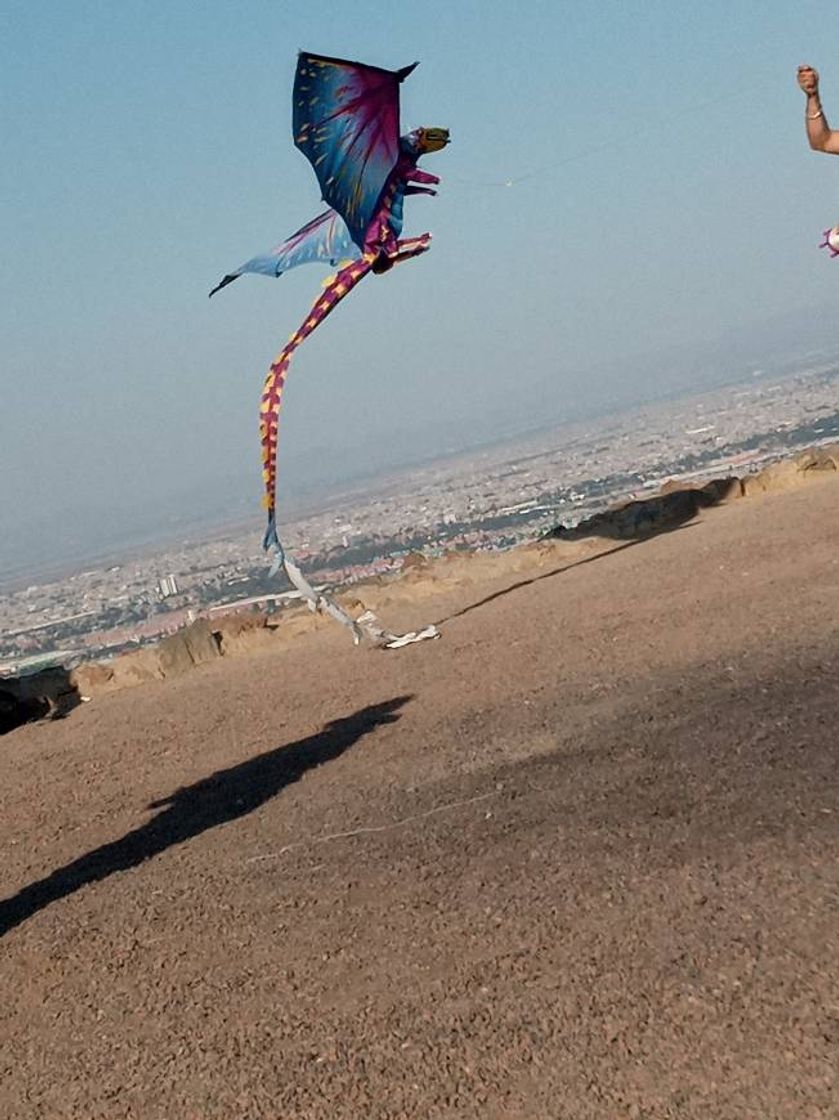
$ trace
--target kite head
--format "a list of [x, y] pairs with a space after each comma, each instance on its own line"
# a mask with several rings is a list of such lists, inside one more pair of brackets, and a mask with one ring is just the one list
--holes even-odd
[[410, 154], [418, 157], [427, 153], [441, 150], [450, 143], [449, 129], [433, 127], [420, 127], [402, 137], [400, 142], [403, 150]]
[[828, 249], [832, 257], [839, 256], [839, 226], [825, 231], [823, 235], [824, 239], [819, 247]]

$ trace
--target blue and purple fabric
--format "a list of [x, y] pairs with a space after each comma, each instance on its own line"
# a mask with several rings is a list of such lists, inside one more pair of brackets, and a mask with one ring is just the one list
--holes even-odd
[[276, 277], [299, 265], [309, 263], [324, 263], [336, 267], [341, 261], [358, 258], [362, 252], [353, 242], [346, 224], [336, 211], [329, 209], [312, 220], [286, 240], [267, 252], [250, 259], [233, 272], [226, 275], [210, 293], [212, 295], [245, 273], [253, 273]]

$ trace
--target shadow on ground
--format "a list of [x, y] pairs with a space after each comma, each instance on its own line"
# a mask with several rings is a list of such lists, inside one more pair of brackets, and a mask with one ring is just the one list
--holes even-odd
[[739, 486], [739, 480], [734, 478], [715, 479], [699, 489], [675, 488], [650, 498], [633, 501], [599, 513], [571, 528], [559, 525], [545, 533], [543, 538], [576, 541], [595, 538], [625, 542], [612, 549], [569, 563], [545, 573], [521, 580], [437, 621], [438, 626], [469, 613], [524, 587], [605, 558], [625, 549], [639, 545], [659, 535], [690, 527], [701, 510], [725, 501]]
[[691, 523], [683, 523], [669, 526], [666, 530], [662, 529], [634, 540], [629, 540], [606, 551], [571, 562], [551, 570], [516, 582], [510, 586], [495, 592], [437, 621], [436, 625], [441, 626], [446, 623], [470, 613], [494, 601], [525, 587], [557, 576], [582, 566], [604, 560], [622, 551], [639, 545], [665, 531], [669, 532], [692, 527]]
[[69, 896], [85, 886], [131, 868], [210, 829], [245, 816], [301, 778], [306, 772], [338, 757], [376, 727], [398, 721], [400, 709], [413, 697], [405, 695], [365, 708], [348, 717], [331, 721], [319, 733], [264, 753], [225, 770], [220, 770], [192, 785], [178, 789], [168, 797], [148, 806], [161, 811], [144, 825], [84, 855], [0, 903], [0, 937], [52, 903]]

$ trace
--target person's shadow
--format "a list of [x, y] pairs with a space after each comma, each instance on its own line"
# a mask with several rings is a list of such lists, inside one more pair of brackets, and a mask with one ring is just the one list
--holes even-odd
[[112, 842], [95, 849], [20, 890], [15, 896], [0, 902], [0, 937], [53, 902], [67, 897], [84, 886], [133, 867], [212, 828], [247, 815], [299, 779], [305, 772], [336, 758], [376, 727], [399, 720], [399, 709], [413, 697], [405, 695], [360, 710], [350, 716], [332, 721], [316, 734], [272, 750], [224, 770], [220, 770], [190, 786], [180, 788], [166, 798], [151, 803], [148, 808], [163, 810], [146, 823]]

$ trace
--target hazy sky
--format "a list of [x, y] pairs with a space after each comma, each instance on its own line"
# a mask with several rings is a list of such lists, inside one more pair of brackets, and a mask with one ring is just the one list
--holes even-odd
[[[394, 67], [421, 60], [403, 89], [403, 123], [449, 126], [454, 143], [423, 164], [444, 178], [439, 197], [408, 199], [406, 233], [434, 232], [432, 252], [385, 277], [370, 277], [294, 358], [282, 419], [280, 481], [296, 487], [308, 468], [356, 471], [373, 445], [379, 458], [458, 442], [519, 420], [558, 419], [650, 381], [644, 352], [684, 353], [720, 335], [824, 304], [839, 283], [839, 265], [815, 249], [821, 230], [839, 220], [839, 161], [807, 151], [795, 67], [802, 60], [821, 66], [825, 106], [839, 128], [839, 66], [827, 49], [835, 4], [709, 1], [704, 3], [417, 0], [410, 4], [350, 3], [4, 0], [0, 44], [0, 81], [4, 114], [0, 183], [2, 235], [0, 398], [0, 557], [35, 524], [48, 551], [98, 510], [117, 537], [134, 512], [188, 507], [241, 491], [258, 511], [260, 492], [256, 411], [265, 368], [315, 296], [325, 271], [313, 265], [276, 280], [247, 276], [209, 302], [207, 292], [226, 271], [290, 233], [320, 209], [315, 177], [290, 136], [291, 87], [298, 48]], [[655, 375], [667, 388], [667, 365]]]

